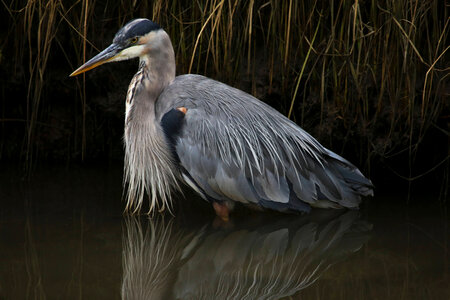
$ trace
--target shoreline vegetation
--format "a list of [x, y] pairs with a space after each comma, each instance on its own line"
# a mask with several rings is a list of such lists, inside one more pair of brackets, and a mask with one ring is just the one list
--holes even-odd
[[115, 32], [132, 18], [145, 17], [158, 22], [170, 35], [174, 45], [177, 61], [177, 74], [196, 73], [211, 77], [248, 92], [271, 105], [301, 126], [327, 147], [346, 157], [373, 176], [384, 177], [384, 171], [409, 183], [441, 169], [441, 194], [447, 195], [449, 182], [450, 106], [450, 44], [450, 7], [444, 1], [394, 0], [375, 1], [211, 0], [200, 0], [187, 4], [182, 1], [97, 1], [12, 0], [1, 3], [0, 72], [2, 100], [0, 107], [0, 160], [20, 160], [27, 170], [40, 161], [89, 161], [101, 159], [118, 159], [123, 155], [121, 143], [125, 92], [137, 66], [133, 63], [105, 67], [75, 79], [69, 78], [68, 74], [111, 42]]

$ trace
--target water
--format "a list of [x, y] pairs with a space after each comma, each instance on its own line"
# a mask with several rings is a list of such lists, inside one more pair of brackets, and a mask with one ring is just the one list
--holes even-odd
[[167, 214], [150, 219], [146, 217], [127, 217], [122, 215], [121, 167], [73, 167], [68, 170], [58, 167], [48, 167], [35, 173], [30, 184], [19, 180], [19, 173], [9, 169], [0, 172], [0, 196], [2, 207], [0, 214], [0, 299], [252, 299], [450, 299], [449, 276], [449, 222], [445, 208], [440, 206], [436, 200], [425, 197], [406, 206], [405, 196], [373, 198], [361, 211], [319, 211], [304, 217], [266, 213], [237, 212], [229, 225], [217, 222], [211, 209], [190, 195], [177, 200], [183, 204], [178, 208], [175, 218]]

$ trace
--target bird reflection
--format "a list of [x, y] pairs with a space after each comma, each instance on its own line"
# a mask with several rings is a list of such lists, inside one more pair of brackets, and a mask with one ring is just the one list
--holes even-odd
[[160, 217], [153, 219], [129, 217], [125, 222], [123, 253], [122, 299], [276, 299], [292, 295], [314, 283], [328, 267], [360, 249], [368, 239], [371, 225], [359, 219], [359, 213], [355, 211], [339, 212], [325, 211], [303, 217], [293, 216], [270, 216], [258, 215], [235, 224], [230, 228], [216, 228], [211, 224], [180, 224], [176, 219]]

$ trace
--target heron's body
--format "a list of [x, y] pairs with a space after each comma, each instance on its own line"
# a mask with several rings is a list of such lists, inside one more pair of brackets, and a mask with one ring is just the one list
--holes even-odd
[[[144, 19], [138, 19], [129, 23], [118, 32], [111, 47], [137, 35], [140, 39], [136, 46], [128, 46], [113, 57], [104, 60], [120, 60], [139, 56], [140, 60], [139, 69], [132, 80], [127, 94], [125, 128], [125, 180], [128, 186], [128, 209], [139, 212], [146, 192], [151, 197], [150, 208], [163, 208], [170, 203], [170, 195], [183, 182], [190, 186], [206, 200], [212, 202], [218, 214], [225, 208], [224, 219], [235, 202], [282, 211], [308, 212], [310, 207], [357, 208], [362, 196], [372, 194], [372, 185], [355, 166], [323, 146], [297, 125], [275, 110], [247, 93], [211, 79], [198, 75], [184, 75], [175, 77], [175, 61], [173, 49], [169, 36], [152, 22]], [[73, 73], [77, 74], [98, 64], [95, 58]]]

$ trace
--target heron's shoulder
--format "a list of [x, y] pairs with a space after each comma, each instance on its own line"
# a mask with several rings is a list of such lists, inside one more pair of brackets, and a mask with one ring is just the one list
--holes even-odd
[[185, 75], [180, 75], [176, 77], [172, 84], [173, 85], [195, 84], [201, 84], [199, 85], [206, 84], [210, 84], [214, 85], [219, 84], [224, 84], [220, 82], [202, 75], [196, 74], [183, 74]]
[[196, 74], [182, 74], [184, 75], [179, 75], [175, 77], [174, 83], [193, 82], [200, 82], [206, 80], [213, 80], [209, 78], [202, 75]]
[[235, 110], [248, 108], [254, 106], [258, 106], [263, 105], [260, 101], [251, 95], [240, 90], [232, 87], [226, 84], [201, 75], [191, 74], [177, 76], [171, 84], [166, 87], [160, 96], [157, 105], [163, 112], [180, 106], [184, 106], [188, 108], [196, 108], [202, 110], [221, 112], [218, 110], [222, 107], [234, 107]]
[[174, 91], [181, 92], [181, 94], [191, 95], [192, 97], [207, 98], [216, 98], [214, 99], [222, 98], [226, 98], [228, 99], [236, 97], [241, 98], [255, 98], [247, 93], [224, 83], [201, 75], [195, 74], [184, 74], [176, 77], [174, 81], [168, 86], [169, 90]]

